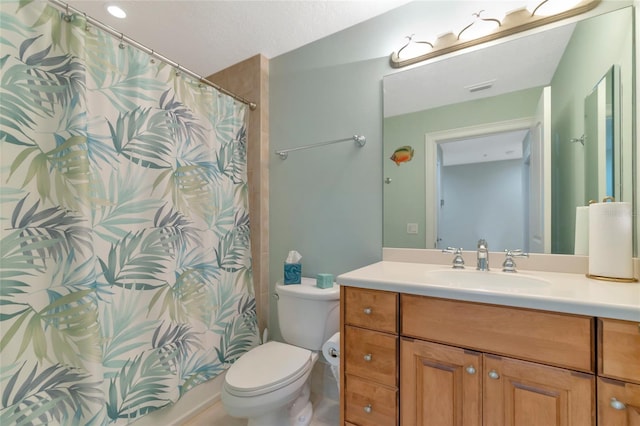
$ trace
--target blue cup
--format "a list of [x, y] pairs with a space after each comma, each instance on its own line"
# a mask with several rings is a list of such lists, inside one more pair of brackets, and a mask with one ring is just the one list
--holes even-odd
[[284, 263], [284, 285], [293, 284], [301, 284], [301, 277], [302, 265], [299, 263]]

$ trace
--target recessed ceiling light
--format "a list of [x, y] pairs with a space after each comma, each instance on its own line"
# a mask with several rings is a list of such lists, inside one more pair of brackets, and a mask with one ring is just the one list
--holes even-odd
[[117, 18], [122, 19], [126, 18], [127, 15], [125, 11], [120, 7], [116, 5], [106, 5], [106, 8], [109, 13], [113, 16]]

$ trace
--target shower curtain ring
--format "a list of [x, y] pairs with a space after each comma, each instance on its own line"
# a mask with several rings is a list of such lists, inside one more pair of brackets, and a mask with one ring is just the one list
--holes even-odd
[[119, 47], [120, 49], [124, 49], [125, 48], [124, 39], [124, 35], [122, 32], [120, 35], [120, 40]]
[[177, 66], [177, 68], [175, 74], [176, 76], [180, 76], [181, 72], [180, 73], [181, 67], [179, 63]]
[[69, 11], [69, 5], [67, 2], [65, 5], [65, 14], [63, 17], [63, 19], [67, 22], [71, 22], [72, 20], [72, 16]]
[[152, 48], [150, 56], [151, 57], [150, 62], [150, 63], [155, 64], [155, 60], [154, 58], [155, 52]]

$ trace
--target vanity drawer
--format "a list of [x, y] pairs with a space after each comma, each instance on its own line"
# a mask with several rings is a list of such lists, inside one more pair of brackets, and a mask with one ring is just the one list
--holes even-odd
[[401, 299], [402, 317], [401, 321], [402, 335], [409, 336], [502, 355], [588, 372], [594, 372], [593, 340], [594, 336], [594, 319], [589, 317], [467, 302], [402, 294]]
[[383, 386], [377, 383], [367, 381], [347, 374], [346, 380], [345, 401], [345, 417], [346, 421], [361, 426], [393, 426], [397, 425], [397, 402], [398, 394], [396, 389]]
[[397, 333], [397, 316], [398, 294], [393, 292], [347, 287], [345, 289], [346, 299], [344, 304], [345, 308], [345, 320], [346, 324], [393, 333]]
[[640, 323], [636, 322], [608, 319], [599, 319], [599, 344], [600, 352], [599, 374], [604, 376], [626, 380], [640, 384]]
[[350, 326], [345, 326], [345, 341], [349, 343], [345, 358], [345, 368], [346, 374], [352, 374], [364, 378], [392, 387], [396, 387], [398, 378], [397, 360], [398, 336], [364, 329]]

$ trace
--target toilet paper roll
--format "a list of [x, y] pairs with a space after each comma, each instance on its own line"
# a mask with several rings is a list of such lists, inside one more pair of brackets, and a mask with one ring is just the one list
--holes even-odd
[[335, 366], [339, 366], [340, 356], [340, 334], [341, 333], [337, 332], [323, 344], [322, 348], [322, 352], [324, 357], [330, 365]]
[[632, 240], [632, 208], [630, 203], [624, 202], [605, 202], [603, 203], [594, 203], [589, 206], [589, 274], [595, 277], [599, 277], [619, 279], [633, 279]]
[[578, 206], [576, 209], [575, 235], [574, 255], [588, 255], [589, 243], [589, 206]]

